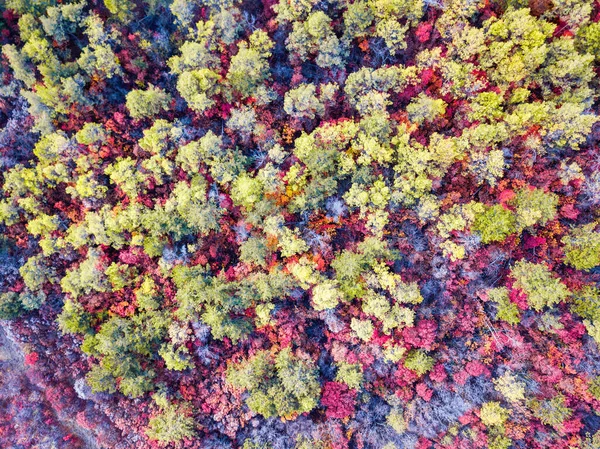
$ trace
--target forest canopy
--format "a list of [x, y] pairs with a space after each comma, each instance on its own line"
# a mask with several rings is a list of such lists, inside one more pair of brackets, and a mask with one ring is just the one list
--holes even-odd
[[[600, 123], [598, 103], [600, 66], [600, 2], [591, 0], [218, 0], [0, 0], [0, 319], [25, 352], [32, 382], [45, 391], [45, 398], [62, 420], [76, 423], [104, 448], [302, 449], [599, 448], [600, 442]], [[0, 397], [8, 419], [0, 418], [0, 447], [43, 447], [51, 440], [21, 425], [28, 419], [0, 381]], [[86, 447], [79, 434], [54, 440], [54, 448]]]

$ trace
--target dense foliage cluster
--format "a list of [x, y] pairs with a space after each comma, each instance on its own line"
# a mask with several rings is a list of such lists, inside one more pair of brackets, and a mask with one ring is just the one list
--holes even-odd
[[[0, 0], [0, 316], [28, 353], [32, 380], [47, 392], [51, 406], [94, 435], [99, 448], [298, 449], [600, 448], [600, 121], [598, 114], [600, 46], [600, 2], [583, 0]], [[28, 421], [9, 400], [0, 383], [1, 412]], [[8, 428], [0, 418], [0, 442], [12, 445]]]

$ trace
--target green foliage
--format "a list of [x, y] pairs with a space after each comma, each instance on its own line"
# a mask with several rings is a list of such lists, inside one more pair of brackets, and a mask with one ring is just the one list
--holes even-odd
[[255, 177], [254, 178], [245, 173], [242, 174], [233, 182], [231, 190], [231, 196], [235, 204], [243, 206], [247, 209], [251, 209], [257, 202], [261, 200], [264, 190], [264, 186], [260, 179]]
[[24, 311], [23, 306], [18, 294], [14, 292], [4, 292], [0, 294], [0, 319], [4, 320], [8, 320], [13, 319], [21, 315]]
[[441, 99], [435, 99], [430, 97], [423, 93], [421, 93], [406, 107], [410, 120], [418, 124], [422, 124], [424, 122], [432, 122], [445, 114], [447, 104]]
[[549, 425], [560, 431], [562, 427], [563, 422], [571, 416], [573, 412], [566, 404], [565, 397], [559, 394], [548, 400], [543, 400], [533, 399], [528, 402], [528, 406], [531, 410], [536, 418], [540, 420], [545, 425]]
[[518, 402], [525, 399], [525, 383], [519, 381], [509, 370], [493, 381], [495, 389], [502, 394], [505, 399], [510, 402]]
[[592, 22], [585, 26], [580, 28], [577, 34], [577, 38], [576, 43], [581, 47], [590, 55], [594, 55], [597, 61], [600, 57], [600, 22]]
[[136, 269], [125, 264], [117, 263], [111, 263], [105, 271], [106, 278], [112, 287], [112, 291], [117, 291], [133, 284], [137, 278], [138, 273]]
[[350, 327], [356, 334], [360, 339], [366, 342], [370, 340], [373, 335], [374, 327], [370, 320], [361, 320], [354, 318], [352, 318]]
[[125, 194], [131, 199], [135, 199], [143, 190], [143, 184], [147, 177], [139, 170], [137, 161], [129, 157], [118, 159], [107, 167], [105, 170], [105, 174], [109, 175], [112, 182], [118, 185]]
[[492, 242], [502, 242], [507, 236], [516, 231], [516, 220], [514, 214], [509, 210], [504, 208], [502, 205], [497, 204], [492, 206], [485, 206], [484, 212], [476, 215], [472, 225], [472, 229], [481, 235], [482, 243], [486, 244]]
[[23, 82], [28, 87], [34, 86], [36, 78], [32, 68], [29, 63], [27, 58], [21, 53], [17, 49], [13, 44], [7, 44], [2, 47], [2, 54], [8, 59], [15, 78]]
[[53, 266], [48, 266], [48, 261], [40, 254], [29, 258], [25, 264], [20, 267], [19, 271], [27, 288], [34, 292], [40, 291], [45, 283], [48, 282], [54, 283], [58, 280], [56, 276], [56, 271]]
[[150, 85], [147, 90], [133, 90], [128, 93], [126, 97], [126, 106], [133, 118], [138, 119], [152, 117], [169, 108], [169, 104], [171, 100], [170, 95], [160, 88]]
[[231, 111], [231, 116], [227, 122], [227, 127], [233, 130], [240, 132], [243, 136], [247, 136], [251, 134], [255, 129], [257, 121], [256, 113], [253, 108], [249, 107], [242, 107]]
[[573, 228], [568, 235], [562, 238], [562, 243], [564, 244], [565, 258], [565, 263], [574, 267], [579, 270], [588, 270], [600, 265], [600, 233], [594, 231], [596, 224], [591, 223], [579, 227]]
[[260, 237], [250, 237], [240, 245], [240, 260], [246, 263], [253, 263], [264, 268], [266, 265], [266, 258], [268, 251], [265, 239]]
[[90, 145], [94, 144], [103, 143], [107, 136], [107, 133], [102, 125], [94, 123], [87, 123], [76, 133], [75, 137], [78, 143], [86, 145]]
[[[220, 277], [207, 277], [205, 270], [201, 267], [191, 267], [176, 266], [172, 272], [173, 279], [177, 288], [177, 299], [179, 306], [176, 316], [183, 322], [195, 320], [200, 316], [203, 322], [210, 326], [213, 337], [220, 340], [227, 338], [231, 339], [234, 344], [241, 340], [245, 339], [252, 329], [250, 321], [242, 316], [246, 309], [251, 306], [252, 300], [257, 297], [256, 293], [242, 284], [233, 283], [227, 283]], [[269, 278], [267, 282], [267, 288], [278, 288], [274, 285], [274, 280]]]
[[511, 270], [511, 277], [515, 280], [514, 287], [522, 290], [527, 296], [529, 305], [536, 311], [540, 311], [545, 307], [550, 307], [564, 300], [571, 295], [569, 290], [558, 278], [554, 277], [552, 273], [545, 264], [536, 264], [524, 260], [520, 260], [514, 264]]
[[262, 415], [266, 418], [273, 416], [289, 417], [298, 414], [309, 412], [317, 406], [320, 393], [320, 385], [318, 381], [318, 371], [311, 362], [304, 361], [294, 356], [289, 348], [281, 350], [275, 357], [267, 351], [259, 351], [251, 358], [238, 364], [230, 365], [227, 371], [227, 382], [239, 389], [248, 390], [249, 396], [247, 400], [248, 407], [254, 412]]
[[180, 371], [194, 367], [190, 360], [189, 352], [186, 347], [182, 346], [176, 348], [170, 344], [164, 344], [160, 350], [159, 354], [165, 362], [167, 369], [172, 370]]
[[318, 115], [322, 115], [324, 112], [324, 106], [320, 101], [316, 94], [316, 88], [314, 84], [303, 84], [298, 87], [290, 90], [286, 92], [284, 102], [284, 108], [285, 112], [294, 118], [300, 119], [305, 118], [313, 119]]
[[154, 385], [152, 381], [153, 373], [149, 375], [141, 375], [133, 377], [127, 377], [122, 379], [119, 383], [119, 388], [120, 392], [129, 397], [133, 398], [137, 398], [142, 396], [146, 393], [154, 389]]
[[310, 56], [316, 56], [315, 61], [319, 67], [328, 68], [341, 66], [343, 62], [342, 56], [343, 50], [338, 38], [333, 32], [331, 28], [331, 19], [322, 11], [315, 11], [308, 15], [305, 21], [297, 21], [293, 23], [292, 31], [287, 42], [287, 48], [294, 57], [301, 61], [307, 60]]
[[150, 419], [146, 433], [151, 440], [156, 440], [165, 443], [175, 443], [185, 439], [195, 436], [195, 424], [194, 420], [191, 416], [191, 406], [185, 403], [179, 405], [174, 403], [168, 402], [166, 398], [156, 395], [154, 397], [155, 401], [160, 408], [160, 413]]
[[86, 259], [76, 268], [67, 271], [65, 275], [60, 282], [63, 292], [68, 293], [75, 299], [82, 295], [86, 295], [95, 292], [104, 292], [108, 290], [108, 284], [106, 279], [102, 272], [97, 268], [100, 264], [100, 255], [97, 251], [90, 249]]
[[86, 375], [86, 381], [94, 393], [101, 392], [114, 393], [117, 391], [115, 378], [111, 375], [109, 371], [99, 365], [94, 365]]
[[353, 364], [345, 362], [336, 363], [337, 368], [337, 372], [335, 380], [345, 384], [349, 387], [354, 389], [358, 389], [361, 387], [363, 380], [363, 375], [362, 366], [357, 363]]
[[135, 292], [135, 296], [138, 307], [144, 310], [150, 311], [155, 310], [160, 306], [159, 297], [156, 286], [154, 280], [150, 277], [145, 276], [139, 288]]
[[492, 80], [502, 85], [507, 85], [512, 82], [521, 85], [527, 77], [534, 75], [539, 66], [544, 62], [549, 49], [545, 42], [555, 29], [555, 25], [532, 16], [528, 8], [516, 9], [509, 8], [500, 18], [494, 17], [487, 20], [484, 24], [485, 37], [490, 43], [481, 51], [480, 58], [481, 67], [488, 69]]
[[82, 3], [68, 4], [50, 7], [46, 11], [46, 16], [40, 18], [43, 28], [47, 35], [52, 37], [58, 42], [63, 42], [67, 40], [68, 35], [75, 32], [76, 26], [81, 20], [85, 3], [81, 2]]
[[590, 285], [586, 285], [581, 289], [574, 292], [571, 310], [583, 318], [583, 322], [590, 336], [600, 345], [600, 290]]
[[588, 387], [589, 392], [598, 400], [600, 399], [600, 376], [596, 376], [589, 382]]
[[497, 303], [497, 308], [496, 319], [504, 321], [512, 325], [516, 325], [520, 323], [520, 312], [516, 304], [510, 301], [507, 287], [499, 287], [488, 290], [487, 293], [489, 299]]
[[123, 22], [129, 22], [133, 17], [133, 11], [135, 4], [129, 0], [103, 0], [105, 6], [109, 11], [112, 14], [119, 20]]
[[220, 76], [210, 69], [204, 68], [196, 70], [183, 72], [179, 77], [177, 83], [177, 89], [181, 96], [188, 104], [191, 109], [197, 112], [202, 112], [211, 107], [216, 103], [212, 98], [220, 92], [219, 84]]
[[137, 314], [130, 319], [113, 316], [102, 324], [98, 332], [93, 335], [88, 334], [82, 347], [88, 352], [100, 360], [99, 365], [95, 365], [89, 375], [88, 381], [95, 391], [115, 392], [115, 380], [119, 379], [118, 388], [120, 392], [135, 397], [142, 395], [155, 387], [152, 381], [155, 373], [151, 370], [144, 370], [140, 362], [140, 356], [147, 357], [157, 351], [157, 344], [164, 337], [169, 321], [164, 313]]
[[532, 189], [528, 188], [523, 188], [517, 192], [514, 202], [516, 209], [516, 221], [517, 225], [520, 229], [537, 225], [544, 225], [555, 217], [558, 203], [558, 196], [553, 193], [546, 193], [541, 189], [536, 188]]
[[259, 87], [268, 75], [269, 71], [268, 59], [271, 55], [270, 51], [274, 44], [263, 30], [257, 30], [249, 37], [249, 45], [243, 42], [239, 44], [239, 50], [237, 54], [232, 57], [227, 75], [227, 79], [233, 89], [238, 92], [244, 97], [255, 95]]
[[408, 25], [402, 25], [396, 18], [387, 18], [377, 22], [376, 29], [376, 35], [384, 40], [391, 55], [396, 55], [398, 52], [407, 49], [407, 44], [405, 39], [408, 29]]
[[501, 117], [503, 114], [502, 106], [503, 102], [502, 96], [495, 92], [482, 92], [476, 96], [471, 104], [472, 111], [469, 116], [470, 120], [474, 121], [489, 120], [493, 120]]
[[331, 265], [335, 271], [337, 280], [340, 284], [340, 288], [346, 299], [350, 300], [359, 297], [365, 293], [366, 289], [362, 280], [362, 275], [372, 267], [378, 265], [378, 260], [394, 260], [398, 257], [395, 252], [388, 249], [387, 244], [383, 241], [373, 237], [369, 237], [359, 244], [356, 252], [347, 250], [344, 250], [336, 256]]
[[432, 356], [427, 355], [424, 351], [419, 349], [415, 349], [410, 351], [406, 357], [404, 363], [405, 367], [414, 371], [420, 376], [421, 376], [428, 372], [433, 366], [435, 361]]
[[394, 407], [387, 416], [386, 419], [387, 424], [394, 429], [397, 433], [401, 434], [405, 433], [408, 427], [405, 419], [401, 410], [398, 410], [398, 408]]
[[504, 425], [509, 416], [509, 411], [501, 406], [499, 402], [490, 401], [492, 402], [485, 402], [482, 406], [480, 410], [480, 418], [483, 424], [489, 427], [492, 426], [496, 427], [496, 426], [500, 427]]
[[338, 304], [341, 298], [341, 294], [335, 281], [325, 281], [315, 286], [312, 291], [312, 298], [315, 310], [334, 309]]

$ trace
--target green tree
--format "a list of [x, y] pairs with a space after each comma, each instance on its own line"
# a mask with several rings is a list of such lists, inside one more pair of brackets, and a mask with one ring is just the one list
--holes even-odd
[[134, 16], [133, 12], [135, 4], [129, 0], [104, 0], [104, 4], [111, 14], [115, 16], [119, 20], [126, 23], [132, 20]]
[[357, 363], [353, 364], [345, 362], [336, 362], [337, 372], [335, 380], [345, 384], [349, 387], [355, 389], [359, 389], [363, 382], [363, 373], [362, 366]]
[[185, 71], [179, 77], [177, 83], [177, 90], [191, 109], [197, 112], [202, 112], [215, 105], [215, 100], [212, 98], [220, 92], [219, 82], [221, 78], [217, 73], [207, 68], [197, 69], [199, 70]]
[[507, 287], [497, 287], [499, 288], [494, 288], [487, 291], [488, 298], [492, 301], [496, 302], [497, 306], [496, 319], [502, 320], [512, 325], [520, 324], [520, 312], [516, 304], [510, 301]]
[[67, 299], [64, 303], [61, 312], [57, 318], [59, 328], [63, 333], [78, 334], [85, 334], [91, 330], [91, 318], [90, 314], [86, 312], [80, 304], [74, 301]]
[[269, 68], [268, 59], [271, 55], [270, 51], [274, 44], [263, 30], [256, 30], [249, 38], [249, 45], [242, 41], [239, 45], [238, 53], [232, 57], [227, 75], [227, 80], [233, 89], [238, 92], [244, 97], [252, 96], [256, 93], [257, 89], [263, 82], [269, 74]]
[[0, 295], [0, 319], [6, 320], [13, 319], [21, 315], [24, 311], [23, 305], [19, 298], [18, 294], [14, 292], [2, 292]]
[[410, 120], [418, 124], [422, 124], [424, 122], [432, 122], [445, 114], [447, 105], [442, 99], [435, 99], [421, 92], [406, 108]]
[[169, 108], [169, 104], [171, 100], [170, 95], [160, 88], [150, 85], [147, 90], [133, 90], [128, 93], [126, 97], [126, 106], [133, 118], [138, 119], [152, 117]]
[[558, 200], [558, 196], [553, 193], [545, 193], [542, 189], [534, 188], [524, 188], [518, 191], [513, 201], [516, 208], [516, 223], [520, 229], [536, 225], [545, 225], [548, 221], [553, 219], [556, 215]]
[[314, 84], [303, 84], [298, 87], [290, 90], [286, 92], [284, 100], [284, 109], [287, 114], [294, 118], [300, 119], [305, 118], [313, 119], [318, 115], [322, 115], [325, 109], [316, 94], [316, 88]]
[[82, 295], [86, 295], [95, 292], [104, 292], [108, 291], [109, 287], [107, 280], [102, 271], [97, 268], [100, 266], [100, 253], [94, 249], [90, 249], [85, 260], [80, 263], [78, 267], [68, 270], [60, 282], [63, 292], [68, 293], [75, 299]]
[[427, 355], [424, 351], [419, 349], [415, 349], [410, 351], [406, 357], [404, 363], [405, 367], [414, 371], [420, 376], [421, 376], [428, 372], [433, 366], [435, 361], [432, 356]]
[[515, 280], [514, 287], [522, 290], [527, 295], [528, 303], [535, 311], [540, 311], [545, 307], [550, 307], [564, 300], [571, 295], [569, 290], [558, 278], [554, 277], [552, 273], [545, 264], [536, 264], [523, 260], [519, 260], [513, 266], [511, 270], [511, 277]]
[[490, 401], [492, 402], [485, 402], [482, 406], [480, 410], [480, 418], [484, 425], [489, 426], [500, 427], [504, 425], [509, 416], [509, 411], [501, 406], [499, 402]]
[[312, 297], [315, 310], [333, 309], [337, 306], [342, 297], [335, 281], [329, 281], [329, 280], [320, 283], [313, 288], [312, 293]]
[[558, 430], [561, 430], [563, 422], [571, 416], [573, 412], [566, 404], [565, 397], [559, 393], [551, 399], [545, 400], [532, 399], [528, 402], [528, 406], [532, 411], [535, 417], [541, 421], [545, 425], [549, 425]]
[[86, 375], [86, 381], [94, 393], [101, 392], [114, 393], [117, 391], [116, 382], [115, 378], [111, 374], [108, 370], [104, 368], [99, 365], [94, 365]]
[[600, 233], [594, 231], [596, 224], [591, 223], [579, 227], [573, 228], [568, 235], [562, 238], [562, 243], [564, 244], [565, 258], [565, 263], [574, 267], [579, 270], [588, 270], [600, 265]]
[[295, 21], [287, 42], [287, 48], [297, 60], [302, 61], [306, 60], [310, 56], [316, 56], [315, 61], [318, 66], [325, 68], [330, 68], [342, 65], [343, 61], [342, 57], [343, 51], [339, 40], [331, 28], [331, 18], [326, 15], [323, 11], [316, 11], [309, 14], [305, 21]]
[[168, 401], [164, 396], [154, 395], [154, 399], [156, 403], [160, 408], [160, 412], [149, 420], [148, 427], [146, 431], [147, 436], [151, 439], [166, 443], [175, 443], [187, 438], [192, 438], [195, 434], [195, 422], [191, 415], [191, 407], [188, 403], [176, 404]]
[[259, 351], [251, 358], [238, 364], [230, 365], [227, 371], [227, 382], [237, 388], [248, 391], [247, 405], [254, 412], [262, 415], [266, 418], [274, 416], [288, 417], [310, 411], [318, 405], [320, 393], [320, 385], [318, 381], [318, 372], [313, 363], [302, 360], [294, 356], [289, 348], [282, 350], [274, 356], [267, 351]]
[[491, 206], [485, 206], [484, 212], [476, 215], [472, 225], [472, 229], [480, 234], [482, 243], [501, 242], [510, 234], [516, 232], [516, 222], [515, 215], [509, 210], [498, 204]]

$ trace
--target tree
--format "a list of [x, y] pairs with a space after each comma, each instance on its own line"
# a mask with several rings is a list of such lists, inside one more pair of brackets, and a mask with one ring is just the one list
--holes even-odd
[[275, 415], [286, 417], [312, 411], [318, 404], [320, 393], [320, 385], [317, 379], [317, 370], [311, 362], [307, 362], [299, 359], [292, 354], [289, 348], [282, 350], [274, 356], [265, 351], [259, 351], [251, 358], [238, 364], [230, 365], [227, 372], [227, 382], [240, 389], [248, 391], [247, 405], [251, 410], [268, 418]]
[[171, 100], [170, 95], [160, 88], [150, 85], [147, 90], [133, 90], [128, 93], [126, 97], [126, 106], [133, 118], [136, 119], [147, 118], [152, 117], [169, 108], [169, 104]]
[[495, 379], [494, 380], [494, 388], [502, 394], [507, 401], [511, 402], [518, 402], [525, 399], [525, 383], [519, 381], [509, 370], [501, 376]]
[[34, 72], [27, 59], [23, 54], [19, 52], [15, 46], [11, 44], [7, 44], [2, 47], [2, 54], [8, 59], [15, 78], [23, 82], [28, 87], [32, 87], [36, 82], [36, 78]]
[[4, 320], [8, 320], [13, 319], [21, 315], [24, 311], [23, 305], [19, 298], [18, 294], [14, 292], [2, 292], [0, 295], [0, 319]]
[[255, 95], [257, 89], [267, 77], [269, 73], [268, 59], [271, 55], [270, 51], [274, 44], [263, 30], [256, 30], [249, 38], [249, 44], [242, 42], [239, 45], [239, 52], [232, 58], [227, 75], [227, 80], [233, 89], [238, 92], [244, 97]]
[[513, 201], [516, 207], [516, 222], [518, 227], [522, 229], [528, 227], [536, 225], [544, 225], [555, 217], [558, 203], [558, 196], [553, 193], [545, 193], [542, 189], [534, 188], [524, 188], [518, 191]]
[[570, 233], [562, 238], [562, 243], [564, 244], [565, 258], [565, 263], [574, 267], [579, 270], [588, 270], [600, 265], [600, 233], [594, 231], [596, 226], [594, 222], [586, 225], [578, 227], [572, 229]]
[[497, 287], [499, 288], [494, 288], [487, 291], [488, 298], [492, 301], [496, 302], [497, 306], [496, 318], [504, 321], [512, 325], [520, 324], [520, 314], [519, 309], [516, 304], [510, 301], [507, 287]]
[[404, 366], [409, 369], [421, 376], [428, 372], [433, 367], [434, 363], [434, 359], [426, 354], [423, 350], [417, 349], [410, 351], [406, 357], [404, 362]]
[[516, 231], [516, 222], [515, 215], [509, 210], [498, 204], [491, 206], [485, 206], [484, 212], [476, 215], [472, 225], [472, 229], [480, 234], [482, 243], [486, 244], [492, 242], [502, 242], [507, 236]]
[[197, 112], [202, 112], [211, 107], [215, 104], [213, 97], [219, 93], [220, 89], [219, 85], [220, 77], [217, 73], [207, 68], [183, 72], [179, 77], [177, 83], [177, 89], [181, 96], [188, 104], [191, 109]]
[[373, 334], [374, 328], [373, 323], [369, 320], [360, 320], [352, 317], [351, 324], [351, 328], [362, 341], [368, 342], [371, 338]]
[[316, 88], [314, 84], [304, 84], [285, 93], [284, 108], [285, 112], [294, 118], [300, 119], [305, 118], [313, 119], [318, 115], [322, 115], [324, 112], [324, 106], [319, 100], [316, 94]]
[[194, 420], [191, 416], [191, 406], [185, 403], [177, 404], [170, 402], [163, 396], [156, 394], [152, 397], [161, 411], [149, 420], [146, 432], [147, 436], [152, 440], [156, 440], [165, 443], [174, 443], [195, 435], [195, 424]]
[[333, 309], [337, 306], [341, 298], [341, 294], [337, 287], [337, 283], [333, 281], [324, 281], [315, 286], [312, 291], [313, 295], [313, 301], [315, 310]]
[[104, 4], [111, 14], [112, 14], [119, 20], [123, 22], [129, 22], [133, 17], [133, 12], [135, 4], [129, 0], [104, 0]]
[[78, 267], [67, 271], [65, 275], [60, 282], [63, 292], [70, 294], [73, 299], [77, 299], [79, 296], [89, 294], [93, 292], [103, 292], [108, 291], [109, 287], [107, 280], [102, 271], [97, 268], [100, 266], [100, 253], [96, 250], [90, 249], [85, 260], [81, 262]]
[[349, 387], [355, 389], [359, 389], [363, 382], [363, 375], [362, 366], [359, 364], [353, 364], [345, 362], [339, 362], [336, 364], [337, 368], [337, 372], [335, 380], [338, 382], [346, 384]]
[[319, 67], [330, 68], [342, 65], [342, 49], [338, 38], [333, 32], [331, 28], [331, 19], [322, 11], [315, 11], [308, 15], [305, 21], [298, 21], [294, 22], [292, 32], [289, 36], [287, 42], [287, 48], [298, 60], [303, 61], [312, 55], [316, 55], [315, 61]]
[[263, 184], [258, 178], [249, 176], [250, 175], [244, 173], [237, 178], [233, 183], [231, 193], [232, 198], [235, 204], [243, 206], [247, 209], [251, 209], [257, 202], [261, 200], [264, 190]]
[[514, 287], [520, 289], [526, 294], [529, 305], [536, 311], [540, 311], [545, 307], [550, 307], [566, 299], [570, 294], [568, 288], [557, 278], [553, 276], [551, 272], [545, 264], [536, 264], [523, 260], [519, 260], [513, 266], [511, 270], [511, 277], [515, 280]]
[[533, 411], [534, 416], [542, 422], [542, 424], [551, 426], [558, 430], [560, 430], [564, 421], [571, 416], [573, 412], [566, 404], [565, 397], [559, 394], [548, 400], [531, 399], [528, 403], [528, 407]]
[[182, 346], [176, 348], [171, 344], [164, 344], [159, 351], [159, 355], [162, 357], [166, 364], [167, 369], [172, 370], [180, 371], [194, 367], [190, 360], [189, 352], [186, 347]]
[[66, 41], [68, 35], [75, 32], [77, 26], [82, 19], [83, 10], [85, 5], [82, 1], [81, 3], [69, 4], [57, 6], [53, 6], [46, 9], [46, 16], [40, 18], [43, 28], [47, 35], [52, 36], [56, 41], [61, 42]]
[[504, 408], [497, 402], [492, 401], [490, 402], [485, 402], [482, 406], [480, 410], [480, 418], [483, 423], [484, 424], [489, 427], [492, 426], [503, 426], [509, 416], [509, 411]]
[[432, 122], [445, 114], [447, 105], [442, 99], [435, 99], [430, 97], [425, 94], [421, 93], [406, 107], [410, 120], [418, 124], [422, 124], [424, 122]]

